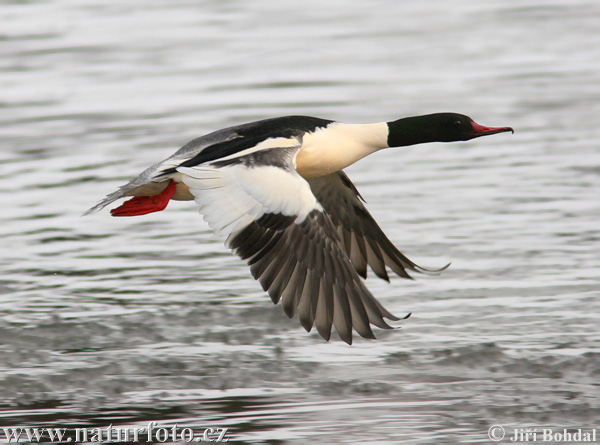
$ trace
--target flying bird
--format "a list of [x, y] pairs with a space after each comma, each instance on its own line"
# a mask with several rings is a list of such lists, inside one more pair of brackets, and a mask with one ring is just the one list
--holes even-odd
[[384, 319], [401, 320], [385, 309], [368, 290], [361, 278], [367, 278], [367, 264], [379, 278], [389, 281], [387, 267], [400, 277], [411, 278], [407, 271], [428, 272], [400, 252], [386, 236], [366, 208], [359, 192], [343, 170], [362, 158], [381, 149], [431, 142], [464, 141], [483, 136], [512, 131], [510, 127], [491, 128], [480, 125], [467, 116], [454, 113], [437, 113], [372, 124], [348, 124], [309, 116], [290, 116], [267, 119], [222, 129], [192, 140], [167, 159], [150, 167], [86, 212], [92, 213], [123, 197], [134, 197], [111, 211], [112, 216], [135, 216], [164, 210], [170, 200], [194, 200], [210, 227], [218, 234], [226, 237], [225, 245], [249, 264], [253, 276], [276, 304], [281, 301], [285, 313], [290, 319], [297, 313], [301, 325], [309, 332], [314, 325], [324, 340], [330, 340], [332, 325], [345, 343], [352, 344], [352, 328], [363, 338], [375, 339], [371, 325], [384, 329], [391, 329]]

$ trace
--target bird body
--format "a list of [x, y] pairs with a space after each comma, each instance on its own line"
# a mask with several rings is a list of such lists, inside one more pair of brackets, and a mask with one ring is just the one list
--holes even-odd
[[191, 141], [167, 159], [152, 166], [100, 202], [86, 213], [92, 213], [123, 197], [134, 197], [110, 212], [114, 216], [133, 216], [163, 210], [170, 200], [195, 200], [209, 225], [218, 234], [226, 236], [226, 245], [249, 264], [251, 272], [276, 304], [281, 301], [285, 312], [291, 319], [297, 312], [301, 323], [308, 331], [315, 326], [322, 337], [329, 340], [333, 325], [341, 339], [350, 344], [353, 329], [366, 338], [375, 338], [370, 324], [386, 329], [390, 327], [383, 319], [400, 320], [385, 309], [369, 292], [360, 277], [366, 278], [368, 264], [379, 278], [389, 280], [386, 267], [405, 279], [410, 277], [406, 270], [421, 272], [427, 271], [404, 256], [388, 239], [367, 210], [357, 189], [344, 172], [344, 168], [379, 149], [425, 142], [461, 140], [512, 130], [508, 127], [494, 128], [480, 126], [466, 116], [453, 113], [440, 113], [372, 124], [345, 124], [329, 120], [305, 116], [290, 116], [263, 120], [219, 130]]

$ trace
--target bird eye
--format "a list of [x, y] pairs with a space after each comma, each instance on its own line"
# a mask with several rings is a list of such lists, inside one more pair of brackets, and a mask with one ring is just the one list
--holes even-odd
[[456, 127], [460, 127], [462, 124], [463, 123], [459, 120], [457, 120], [453, 122], [453, 126]]

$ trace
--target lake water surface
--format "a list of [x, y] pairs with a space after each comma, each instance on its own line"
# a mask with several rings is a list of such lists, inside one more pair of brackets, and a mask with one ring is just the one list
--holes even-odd
[[[505, 444], [518, 428], [600, 430], [600, 46], [600, 4], [592, 0], [307, 2], [49, 0], [0, 3], [0, 426], [79, 427], [170, 425], [229, 428], [228, 437], [247, 443], [491, 443], [487, 432], [493, 424], [505, 427]], [[393, 314], [414, 314], [395, 331], [376, 331], [378, 341], [356, 340], [353, 346], [307, 333], [270, 301], [242, 262], [230, 254], [199, 216], [193, 202], [172, 202], [166, 211], [136, 218], [111, 218], [107, 211], [84, 218], [80, 214], [116, 187], [197, 136], [222, 127], [273, 116], [299, 113], [361, 124], [439, 111], [461, 111], [485, 126], [513, 126], [517, 132], [462, 143], [426, 145], [382, 151], [347, 169], [379, 224], [402, 251], [424, 267], [452, 266], [439, 276], [383, 282], [369, 276], [368, 288]]]

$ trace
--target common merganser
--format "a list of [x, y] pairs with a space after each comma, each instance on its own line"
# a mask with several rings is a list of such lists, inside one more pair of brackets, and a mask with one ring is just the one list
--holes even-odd
[[209, 225], [217, 234], [226, 236], [226, 246], [248, 263], [253, 276], [276, 304], [281, 300], [285, 314], [291, 319], [297, 311], [301, 325], [309, 332], [314, 324], [325, 341], [330, 339], [332, 324], [343, 342], [351, 344], [353, 327], [363, 338], [375, 339], [370, 323], [382, 329], [392, 329], [383, 319], [400, 320], [385, 309], [366, 288], [360, 277], [367, 278], [367, 263], [378, 277], [389, 281], [386, 266], [402, 278], [411, 278], [407, 271], [432, 272], [417, 265], [400, 252], [385, 235], [366, 208], [362, 197], [343, 169], [379, 149], [431, 142], [465, 141], [481, 136], [514, 131], [509, 127], [492, 128], [479, 125], [467, 116], [454, 113], [438, 113], [372, 124], [348, 124], [307, 116], [291, 116], [268, 119], [222, 129], [191, 141], [167, 159], [152, 166], [87, 211], [86, 214], [98, 211], [121, 197], [134, 197], [111, 211], [112, 216], [135, 216], [163, 210], [170, 200], [195, 200]]

